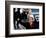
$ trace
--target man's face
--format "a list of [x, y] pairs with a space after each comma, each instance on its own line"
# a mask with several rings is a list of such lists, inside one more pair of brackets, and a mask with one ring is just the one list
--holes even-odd
[[33, 18], [31, 17], [29, 17], [29, 23], [32, 24], [33, 22]]

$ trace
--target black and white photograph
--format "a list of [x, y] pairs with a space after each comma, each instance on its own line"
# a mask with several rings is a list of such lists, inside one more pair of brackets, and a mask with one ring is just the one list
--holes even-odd
[[45, 25], [44, 27], [44, 22], [45, 20], [44, 19], [45, 15], [44, 17], [45, 12], [44, 14], [45, 7], [44, 9], [44, 3], [40, 3], [32, 2], [21, 2], [11, 1], [13, 2], [9, 1], [11, 2], [7, 1], [6, 0], [5, 6], [6, 4], [5, 8], [6, 8], [5, 12], [6, 11], [5, 15], [6, 17], [5, 16], [6, 22], [6, 37], [14, 37], [18, 36], [16, 37], [21, 36], [32, 36], [36, 35], [34, 36], [39, 35], [44, 35], [45, 33], [45, 28], [44, 30]]

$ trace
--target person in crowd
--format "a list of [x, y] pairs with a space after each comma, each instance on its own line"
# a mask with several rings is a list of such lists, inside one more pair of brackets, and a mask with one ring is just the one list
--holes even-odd
[[36, 23], [34, 22], [35, 20], [33, 15], [29, 15], [28, 18], [28, 22], [26, 24], [26, 28], [29, 29], [38, 29], [39, 27], [39, 23], [38, 25], [36, 21]]

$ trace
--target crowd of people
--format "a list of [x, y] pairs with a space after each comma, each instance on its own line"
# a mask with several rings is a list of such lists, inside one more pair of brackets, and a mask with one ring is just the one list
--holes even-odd
[[39, 21], [38, 23], [32, 14], [32, 13], [31, 9], [25, 8], [24, 7], [22, 11], [23, 11], [20, 15], [20, 9], [19, 7], [17, 12], [15, 12], [16, 9], [14, 7], [13, 11], [14, 9], [13, 13], [14, 11], [14, 28], [17, 29], [39, 29]]

